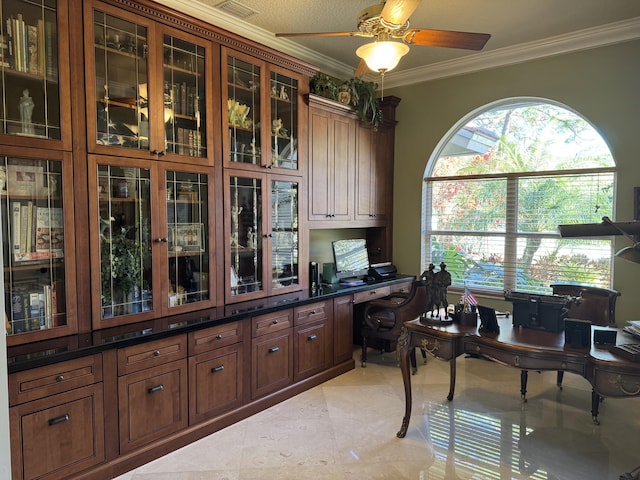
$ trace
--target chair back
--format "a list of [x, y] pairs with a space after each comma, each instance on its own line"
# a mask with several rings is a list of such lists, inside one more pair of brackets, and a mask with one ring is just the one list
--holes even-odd
[[587, 286], [572, 284], [552, 284], [553, 294], [581, 297], [581, 300], [579, 304], [572, 303], [567, 314], [567, 318], [571, 318], [591, 321], [593, 325], [606, 326], [611, 326], [615, 324], [615, 304], [620, 292], [610, 289]]

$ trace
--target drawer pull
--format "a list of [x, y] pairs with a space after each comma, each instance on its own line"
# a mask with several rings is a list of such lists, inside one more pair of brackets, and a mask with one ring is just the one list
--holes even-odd
[[157, 350], [153, 352], [153, 356], [157, 357], [160, 356], [161, 352], [160, 354], [160, 351]]
[[224, 365], [222, 364], [215, 366], [211, 368], [211, 372], [213, 373], [220, 372], [224, 370]]
[[310, 313], [310, 315], [315, 315], [317, 312], [315, 310], [311, 310]]
[[148, 393], [150, 394], [162, 391], [164, 388], [163, 384], [161, 384], [156, 386], [148, 388]]
[[276, 319], [274, 320], [273, 320], [272, 324], [275, 325], [279, 323], [280, 322]]
[[57, 382], [61, 382], [65, 380], [64, 376], [62, 375], [60, 375], [55, 378], [56, 383]]
[[49, 420], [48, 421], [49, 426], [53, 426], [70, 420], [69, 414], [66, 414], [53, 418]]
[[221, 338], [223, 338], [221, 334], [217, 334], [215, 338], [215, 340], [219, 341], [223, 339]]
[[277, 347], [272, 347], [267, 351], [270, 353], [274, 353], [279, 351], [280, 347], [276, 346]]
[[310, 341], [312, 341], [317, 339], [317, 335], [315, 334], [313, 334], [308, 337], [309, 342]]
[[376, 290], [372, 290], [370, 293], [370, 295], [374, 295], [378, 292]]

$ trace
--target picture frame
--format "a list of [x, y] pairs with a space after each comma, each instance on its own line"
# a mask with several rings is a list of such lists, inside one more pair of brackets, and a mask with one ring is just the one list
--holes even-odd
[[175, 252], [180, 252], [201, 253], [205, 251], [204, 246], [204, 224], [200, 223], [185, 223], [183, 224], [176, 224], [169, 228], [169, 250]]
[[44, 182], [44, 170], [42, 166], [25, 165], [15, 164], [9, 164], [7, 167], [7, 190], [12, 195], [36, 196], [41, 193]]

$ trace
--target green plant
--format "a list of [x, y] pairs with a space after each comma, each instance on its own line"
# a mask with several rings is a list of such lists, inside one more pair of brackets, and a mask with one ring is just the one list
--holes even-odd
[[328, 75], [318, 72], [311, 78], [310, 83], [310, 92], [333, 100], [338, 100], [338, 87], [336, 81]]
[[356, 77], [354, 77], [344, 82], [348, 85], [351, 96], [351, 103], [354, 107], [361, 121], [372, 124], [376, 130], [382, 121], [382, 111], [380, 105], [380, 101], [376, 94], [377, 86], [374, 82], [368, 82]]
[[131, 227], [123, 227], [118, 230], [114, 230], [111, 236], [103, 235], [101, 241], [101, 275], [102, 297], [103, 304], [109, 303], [112, 299], [112, 294], [119, 290], [125, 298], [132, 292], [133, 286], [137, 285], [140, 290], [142, 289], [142, 281], [143, 265], [146, 255], [140, 243], [134, 238], [130, 238]]

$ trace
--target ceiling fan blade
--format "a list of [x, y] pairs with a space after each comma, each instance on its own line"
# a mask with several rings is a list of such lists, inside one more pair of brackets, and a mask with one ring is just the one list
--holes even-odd
[[425, 46], [432, 46], [473, 50], [482, 50], [491, 36], [490, 34], [425, 29], [410, 29], [404, 34], [403, 39], [406, 43]]
[[361, 59], [354, 73], [354, 77], [359, 77], [368, 73], [371, 71], [368, 67], [365, 61]]
[[276, 33], [275, 36], [278, 37], [290, 37], [313, 36], [362, 36], [361, 32], [312, 32], [308, 33]]
[[405, 23], [417, 8], [421, 2], [421, 0], [387, 0], [380, 15], [380, 16], [384, 21], [386, 23], [400, 26], [406, 24]]

